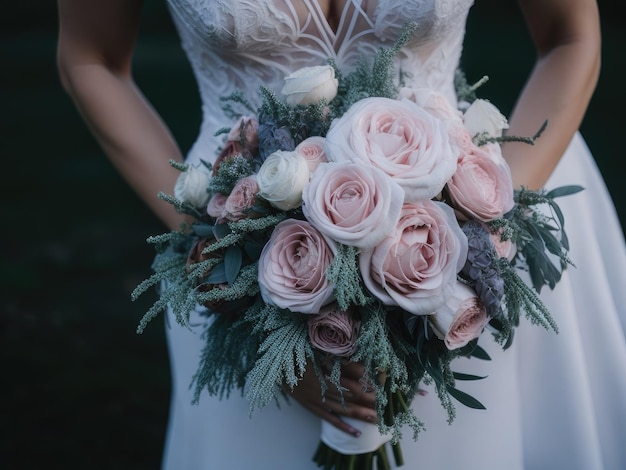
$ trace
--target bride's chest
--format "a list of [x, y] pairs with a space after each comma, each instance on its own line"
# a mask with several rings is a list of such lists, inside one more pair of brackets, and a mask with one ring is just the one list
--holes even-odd
[[424, 43], [439, 38], [463, 19], [473, 0], [168, 0], [172, 10], [195, 35], [202, 42], [208, 46], [242, 52], [268, 51], [274, 48], [281, 48], [304, 40], [312, 44], [324, 45], [337, 49], [354, 38], [373, 34], [381, 41], [393, 39], [401, 27], [408, 21], [417, 22], [418, 28], [414, 41]]

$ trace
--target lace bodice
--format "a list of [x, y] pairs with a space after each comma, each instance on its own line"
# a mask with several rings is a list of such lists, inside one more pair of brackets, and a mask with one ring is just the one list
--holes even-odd
[[323, 64], [332, 57], [344, 71], [350, 70], [360, 55], [392, 44], [401, 28], [409, 20], [418, 22], [418, 30], [398, 56], [395, 67], [402, 70], [405, 83], [409, 86], [430, 86], [454, 100], [453, 77], [460, 58], [466, 18], [473, 0], [344, 0], [336, 28], [332, 27], [317, 0], [168, 0], [171, 13], [198, 82], [202, 105], [202, 123], [199, 136], [188, 157], [192, 162], [200, 158], [212, 161], [218, 143], [213, 135], [215, 131], [230, 124], [219, 104], [219, 99], [239, 89], [254, 106], [259, 104], [258, 87], [262, 84], [279, 92], [286, 74], [302, 67]]

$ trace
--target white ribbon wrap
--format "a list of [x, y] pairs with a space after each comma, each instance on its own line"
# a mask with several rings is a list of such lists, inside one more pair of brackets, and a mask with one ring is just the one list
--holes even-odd
[[381, 435], [378, 429], [378, 425], [368, 423], [352, 418], [342, 417], [343, 421], [362, 432], [359, 437], [355, 437], [338, 429], [326, 421], [322, 419], [321, 439], [327, 446], [340, 453], [346, 455], [353, 455], [362, 454], [375, 451], [381, 446], [392, 439], [391, 433], [385, 435]]

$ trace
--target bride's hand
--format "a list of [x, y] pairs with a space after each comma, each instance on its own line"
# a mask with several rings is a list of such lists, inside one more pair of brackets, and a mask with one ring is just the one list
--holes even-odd
[[[363, 382], [364, 367], [357, 363], [350, 363], [342, 366], [341, 382], [342, 392], [330, 381], [326, 379], [327, 387], [325, 395], [325, 401], [322, 397], [321, 385], [319, 379], [313, 370], [313, 366], [308, 366], [303, 376], [293, 390], [285, 386], [286, 392], [303, 406], [318, 417], [327, 421], [342, 431], [358, 437], [361, 431], [342, 421], [342, 416], [358, 419], [370, 423], [377, 423], [378, 419], [375, 407], [375, 390]], [[342, 394], [344, 402], [342, 403]]]

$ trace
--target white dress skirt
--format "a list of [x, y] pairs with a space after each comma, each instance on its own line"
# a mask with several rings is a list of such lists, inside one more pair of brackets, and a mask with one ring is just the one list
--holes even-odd
[[[557, 200], [564, 213], [575, 268], [569, 268], [554, 291], [545, 288], [541, 296], [559, 326], [558, 334], [526, 322], [517, 330], [513, 346], [505, 352], [487, 335], [480, 341], [493, 360], [459, 360], [454, 370], [488, 376], [485, 380], [460, 383], [458, 387], [479, 399], [488, 409], [475, 411], [458, 404], [456, 420], [450, 425], [434, 391], [416, 398], [412, 406], [427, 428], [414, 443], [408, 431], [402, 443], [406, 469], [440, 470], [626, 470], [626, 245], [614, 207], [597, 167], [582, 138], [577, 134], [546, 187], [577, 184], [585, 188], [583, 192]], [[408, 17], [420, 23], [416, 38], [401, 50], [396, 65], [409, 72], [408, 85], [432, 87], [454, 100], [453, 77], [460, 58], [466, 18], [472, 0], [382, 0], [378, 2], [347, 0], [338, 32], [332, 30], [313, 0], [169, 0], [170, 9], [199, 84], [204, 116], [199, 136], [187, 158], [189, 162], [215, 158], [217, 143], [213, 133], [230, 122], [219, 110], [218, 98], [236, 90], [244, 90], [254, 102], [254, 92], [262, 83], [279, 91], [284, 75], [303, 66], [319, 64], [333, 56], [340, 66], [350, 66], [357, 54], [370, 52], [388, 43]], [[171, 316], [165, 319], [172, 374], [172, 398], [162, 470], [264, 470], [312, 470], [317, 468], [311, 460], [320, 436], [320, 421], [294, 401], [249, 412], [249, 404], [237, 393], [223, 400], [203, 394], [198, 405], [192, 405], [193, 391], [190, 387], [203, 345], [203, 318], [192, 311], [192, 330], [180, 327]]]

